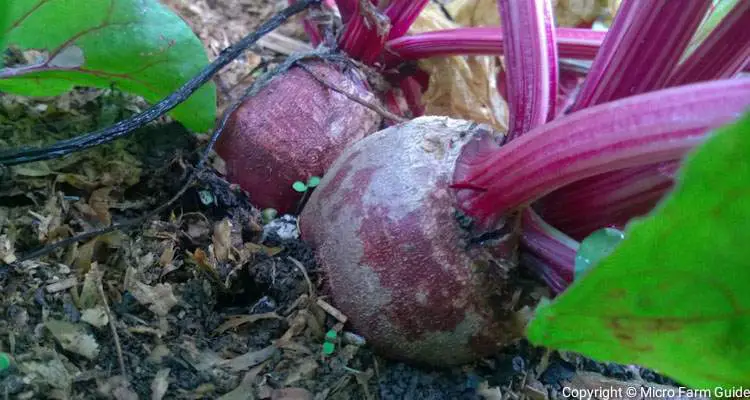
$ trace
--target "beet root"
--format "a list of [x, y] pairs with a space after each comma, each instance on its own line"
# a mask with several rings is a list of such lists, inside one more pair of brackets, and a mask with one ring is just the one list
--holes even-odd
[[[302, 195], [291, 188], [295, 181], [306, 182], [310, 177], [323, 175], [325, 171], [348, 145], [379, 129], [382, 118], [377, 113], [324, 86], [302, 68], [294, 67], [276, 77], [256, 94], [245, 100], [231, 115], [225, 129], [216, 146], [216, 151], [226, 163], [227, 179], [247, 191], [253, 204], [260, 208], [274, 208], [283, 213], [295, 212]], [[319, 62], [305, 64], [315, 75], [338, 88], [369, 102], [377, 102], [375, 95], [370, 92], [364, 79], [354, 70], [343, 71], [340, 66]]]
[[456, 199], [451, 183], [457, 158], [462, 148], [476, 136], [470, 122], [441, 117], [422, 117], [373, 134], [349, 147], [330, 168], [308, 202], [300, 217], [301, 236], [315, 248], [317, 260], [325, 270], [330, 292], [337, 308], [347, 315], [353, 328], [383, 355], [420, 364], [449, 365], [464, 363], [489, 354], [522, 335], [526, 320], [520, 309], [528, 296], [512, 284], [516, 271], [516, 242], [512, 234], [492, 242], [473, 243], [471, 233], [464, 228], [454, 206]]

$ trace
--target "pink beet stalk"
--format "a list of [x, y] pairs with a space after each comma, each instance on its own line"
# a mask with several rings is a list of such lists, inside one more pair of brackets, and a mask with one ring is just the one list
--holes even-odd
[[354, 13], [350, 17], [339, 40], [339, 45], [350, 57], [357, 58], [361, 56], [365, 49], [362, 43], [367, 41], [369, 33], [368, 29], [365, 25], [364, 17], [360, 15], [359, 5], [355, 3]]
[[644, 94], [603, 104], [571, 114], [535, 129], [504, 146], [469, 172], [465, 171], [455, 178], [459, 185], [476, 188], [473, 194], [459, 192], [463, 200], [460, 205], [465, 212], [483, 221], [490, 221], [568, 184], [592, 176], [615, 170], [678, 159], [704, 139], [707, 132], [738, 117], [750, 104], [750, 78], [696, 84]]
[[[429, 0], [393, 0], [382, 10], [377, 9], [379, 2], [373, 1], [373, 9], [363, 11], [360, 6], [362, 1], [368, 2], [363, 0], [357, 0], [353, 6], [354, 12], [350, 14], [339, 42], [342, 49], [352, 57], [359, 58], [367, 64], [373, 64], [383, 56], [383, 50], [386, 40], [402, 36], [409, 28], [419, 14], [429, 2]], [[353, 5], [347, 2], [344, 7], [348, 9]], [[374, 16], [373, 12], [379, 14]]]
[[363, 46], [365, 49], [362, 59], [366, 64], [373, 64], [382, 57], [385, 43], [387, 39], [399, 37], [406, 33], [419, 14], [429, 2], [429, 0], [393, 0], [383, 12], [383, 16], [388, 19], [390, 25], [388, 32], [378, 32], [377, 29], [369, 32], [367, 45]]
[[711, 4], [711, 0], [671, 1], [653, 0], [624, 0], [621, 5], [608, 34], [574, 105], [572, 111], [580, 110], [590, 106], [657, 89], [663, 86], [685, 50]]
[[738, 1], [734, 8], [719, 24], [688, 58], [680, 64], [667, 81], [667, 86], [674, 86], [715, 79], [728, 78], [741, 71], [750, 56], [750, 1]]
[[343, 22], [346, 23], [348, 22], [353, 13], [355, 13], [357, 9], [357, 0], [336, 0], [336, 4], [340, 14]]
[[[464, 55], [500, 55], [504, 53], [504, 36], [501, 28], [471, 27], [437, 31], [402, 37], [388, 41], [386, 45], [387, 59], [391, 64], [404, 61], [441, 56]], [[555, 33], [559, 57], [588, 60], [592, 60], [596, 55], [602, 43], [605, 32], [574, 28], [556, 28]]]
[[386, 13], [391, 20], [392, 24], [391, 30], [387, 39], [393, 39], [398, 38], [406, 34], [409, 29], [423, 9], [429, 4], [429, 0], [394, 0], [392, 5], [386, 11]]
[[[577, 183], [561, 189], [550, 195], [555, 199], [546, 199], [549, 209], [544, 214], [554, 225], [579, 238], [595, 229], [603, 227], [608, 220], [612, 223], [619, 223], [646, 212], [659, 201], [660, 195], [671, 187], [671, 181], [657, 170], [651, 171], [642, 168], [635, 171], [618, 171], [612, 179], [606, 174]], [[750, 2], [740, 2], [727, 15], [689, 57], [675, 69], [664, 86], [673, 86], [734, 76], [739, 71], [750, 50]], [[632, 176], [640, 176], [642, 181], [639, 186], [623, 187], [621, 193], [639, 187], [645, 191], [639, 194], [634, 193], [630, 199], [621, 199], [621, 204], [616, 204], [614, 198], [609, 197], [610, 203], [593, 206], [590, 201], [581, 201], [580, 194], [585, 187], [589, 193], [598, 193], [599, 201], [609, 198], [604, 191], [611, 187], [610, 183], [628, 174]], [[645, 183], [660, 181], [658, 186], [649, 189]], [[576, 212], [565, 204], [578, 208]], [[563, 199], [570, 200], [563, 204], [559, 203]], [[622, 185], [633, 185], [633, 181]]]
[[525, 250], [534, 255], [526, 260], [531, 262], [526, 265], [531, 267], [536, 272], [540, 274], [551, 289], [558, 293], [565, 289], [574, 280], [574, 270], [575, 258], [579, 243], [543, 220], [534, 210], [527, 208], [522, 215], [522, 224], [524, 228], [521, 238], [521, 242]]
[[505, 47], [505, 58], [510, 119], [508, 136], [511, 140], [533, 128], [545, 123], [554, 112], [556, 99], [558, 74], [557, 65], [557, 52], [551, 11], [552, 6], [549, 0], [498, 0], [504, 36], [516, 39], [507, 43]]
[[577, 239], [582, 239], [595, 230], [612, 225], [620, 225], [633, 217], [644, 214], [654, 207], [666, 192], [672, 188], [674, 175], [681, 164], [675, 161], [616, 171], [600, 176], [596, 176], [576, 182], [546, 196], [535, 206], [549, 223]]

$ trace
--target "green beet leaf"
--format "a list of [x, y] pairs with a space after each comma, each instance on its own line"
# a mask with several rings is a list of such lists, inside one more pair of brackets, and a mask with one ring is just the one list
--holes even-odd
[[680, 172], [676, 188], [650, 215], [632, 223], [626, 229], [625, 238], [610, 255], [602, 260], [554, 301], [541, 305], [527, 331], [528, 339], [538, 345], [577, 352], [602, 361], [637, 364], [655, 369], [690, 387], [703, 389], [749, 387], [750, 377], [750, 113], [737, 123], [721, 129], [688, 157]]
[[[10, 19], [8, 15], [10, 9], [10, 5], [9, 1], [0, 1], [0, 49], [5, 49], [4, 40], [4, 35], [3, 33], [7, 31], [10, 23]], [[2, 60], [0, 57], [0, 66], [2, 66]]]
[[[0, 91], [29, 96], [52, 96], [61, 94], [77, 86], [105, 88], [113, 86], [124, 91], [142, 96], [149, 102], [157, 102], [175, 90], [208, 64], [208, 58], [200, 41], [181, 18], [156, 0], [5, 0], [0, 8], [4, 17], [0, 17], [0, 48], [25, 51], [27, 64], [0, 68]], [[216, 88], [209, 82], [184, 103], [172, 110], [171, 115], [193, 131], [206, 131], [213, 126], [216, 114]]]

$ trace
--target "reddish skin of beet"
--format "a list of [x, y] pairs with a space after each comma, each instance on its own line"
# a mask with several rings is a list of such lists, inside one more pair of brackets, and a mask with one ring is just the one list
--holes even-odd
[[442, 117], [422, 117], [373, 134], [349, 147], [332, 166], [312, 195], [300, 217], [303, 238], [314, 246], [319, 263], [325, 268], [330, 291], [335, 304], [348, 317], [351, 324], [377, 350], [386, 356], [416, 363], [442, 366], [464, 363], [489, 354], [522, 335], [525, 318], [517, 311], [528, 296], [512, 299], [522, 291], [507, 284], [516, 271], [515, 241], [504, 242], [500, 258], [493, 257], [489, 247], [468, 244], [469, 234], [460, 225], [454, 210], [455, 198], [451, 185], [456, 160], [461, 148], [472, 139], [471, 123]]
[[[343, 150], [352, 143], [377, 130], [381, 122], [381, 117], [373, 111], [320, 84], [306, 71], [300, 68], [293, 68], [274, 79], [254, 96], [247, 99], [231, 116], [223, 133], [216, 146], [216, 150], [226, 163], [227, 178], [248, 192], [254, 205], [260, 208], [274, 208], [283, 213], [295, 212], [301, 199], [301, 194], [291, 188], [295, 181], [304, 181], [313, 176], [321, 176]], [[324, 80], [347, 92], [370, 102], [378, 101], [368, 89], [366, 83], [351, 71], [342, 72], [338, 66], [317, 62], [305, 64], [308, 68]]]

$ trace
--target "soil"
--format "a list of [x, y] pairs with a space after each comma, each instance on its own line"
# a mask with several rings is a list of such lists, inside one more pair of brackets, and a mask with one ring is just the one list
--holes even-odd
[[[0, 352], [11, 359], [10, 366], [0, 370], [0, 391], [6, 398], [227, 399], [448, 399], [560, 398], [562, 386], [597, 387], [604, 385], [675, 385], [656, 373], [638, 367], [598, 363], [575, 354], [554, 352], [519, 341], [495, 356], [472, 365], [451, 369], [425, 369], [386, 360], [372, 353], [362, 338], [343, 327], [320, 288], [323, 283], [310, 248], [295, 236], [296, 224], [293, 218], [266, 222], [244, 193], [222, 179], [220, 159], [212, 158], [211, 167], [168, 211], [131, 230], [112, 233], [54, 251], [49, 254], [11, 265], [15, 258], [65, 237], [142, 215], [177, 193], [207, 140], [165, 118], [125, 139], [59, 160], [29, 164], [0, 171], [0, 309]], [[145, 109], [145, 101], [113, 90], [78, 89], [57, 98], [23, 98], [0, 93], [0, 148], [49, 142], [99, 128]], [[213, 55], [284, 5], [273, 1], [171, 0], [166, 2], [185, 17]], [[222, 107], [231, 102], [235, 88], [245, 88], [259, 67], [284, 57], [266, 48], [258, 47], [219, 76]], [[287, 24], [279, 33], [302, 40], [303, 36], [297, 25]], [[326, 341], [334, 344], [333, 352], [323, 351]], [[325, 334], [341, 330], [333, 339]]]

